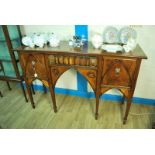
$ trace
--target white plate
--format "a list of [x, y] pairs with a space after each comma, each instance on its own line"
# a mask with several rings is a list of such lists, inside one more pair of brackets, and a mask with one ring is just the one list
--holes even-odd
[[131, 38], [136, 40], [137, 36], [137, 34], [135, 30], [129, 27], [126, 27], [122, 28], [119, 32], [119, 38], [121, 43], [126, 44], [127, 44], [128, 40]]
[[109, 45], [103, 44], [105, 45], [102, 45], [101, 49], [102, 49], [108, 52], [112, 52], [123, 51], [123, 47], [120, 45]]
[[115, 27], [111, 26], [110, 26], [106, 28], [103, 34], [104, 40], [104, 42], [109, 43], [117, 43], [118, 41], [118, 31]]

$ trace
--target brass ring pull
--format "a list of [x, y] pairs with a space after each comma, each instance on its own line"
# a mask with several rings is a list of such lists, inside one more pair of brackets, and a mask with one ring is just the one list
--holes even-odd
[[33, 59], [32, 63], [32, 67], [34, 72], [34, 76], [35, 78], [38, 77], [38, 76], [36, 72], [35, 65], [36, 63]]
[[35, 72], [34, 77], [38, 77], [37, 72], [36, 74]]
[[115, 68], [115, 74], [118, 74], [116, 75], [120, 74], [121, 69], [119, 68]]
[[32, 65], [34, 66], [36, 62], [34, 61], [32, 61]]

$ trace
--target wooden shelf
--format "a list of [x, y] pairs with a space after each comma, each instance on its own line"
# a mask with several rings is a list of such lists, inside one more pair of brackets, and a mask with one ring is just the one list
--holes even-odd
[[[4, 74], [1, 74], [0, 76], [0, 80], [5, 81], [19, 82], [21, 86], [23, 94], [25, 98], [26, 102], [28, 102], [28, 101], [24, 88], [23, 81], [23, 77], [22, 79], [21, 75], [18, 65], [19, 60], [18, 57], [12, 50], [14, 47], [14, 43], [20, 43], [18, 44], [15, 44], [15, 46], [20, 46], [18, 45], [21, 44], [21, 35], [20, 31], [19, 26], [17, 26], [17, 30], [19, 34], [19, 35], [18, 39], [17, 36], [15, 39], [15, 37], [11, 39], [10, 37], [9, 30], [8, 26], [6, 25], [2, 25], [2, 33], [4, 33], [4, 35], [5, 39], [0, 38], [0, 43], [8, 45], [7, 46], [8, 50], [8, 51], [6, 51], [7, 49], [6, 49], [3, 51], [1, 51], [5, 53], [4, 54], [4, 55], [0, 56], [0, 60], [3, 62], [8, 63], [6, 62], [11, 63], [12, 63], [12, 66], [14, 70], [13, 71], [15, 72], [13, 72], [9, 70], [8, 71], [9, 73], [7, 74], [7, 70], [4, 70]], [[8, 52], [7, 54], [5, 52]], [[10, 56], [8, 56], [9, 53]], [[7, 56], [4, 56], [5, 54]]]
[[[20, 38], [12, 38], [14, 39], [9, 39], [12, 41], [20, 40]], [[0, 39], [0, 42], [6, 42], [6, 40], [4, 39]]]
[[[8, 62], [12, 63], [12, 61], [10, 57], [0, 57], [0, 61], [4, 62]], [[17, 64], [19, 61], [19, 59], [14, 60], [16, 61]]]

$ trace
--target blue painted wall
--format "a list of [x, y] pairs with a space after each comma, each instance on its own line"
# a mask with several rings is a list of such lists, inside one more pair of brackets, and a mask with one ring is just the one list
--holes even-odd
[[[78, 91], [82, 92], [86, 92], [87, 94], [87, 82], [85, 78], [78, 72], [77, 73], [77, 87]], [[86, 25], [75, 25], [75, 34], [76, 36], [80, 36], [81, 38], [83, 35], [88, 42], [88, 26]]]
[[[92, 92], [85, 92], [77, 90], [68, 89], [60, 88], [55, 88], [55, 92], [58, 94], [67, 94], [73, 96], [77, 96], [87, 98], [95, 98], [95, 94]], [[133, 98], [132, 102], [138, 104], [142, 104], [151, 105], [155, 106], [155, 99], [149, 99], [145, 98], [133, 97]], [[120, 102], [122, 101], [122, 96], [120, 95], [104, 94], [103, 94], [100, 99], [103, 100], [110, 100]], [[36, 90], [43, 91], [43, 87], [40, 85], [34, 85], [34, 89]]]

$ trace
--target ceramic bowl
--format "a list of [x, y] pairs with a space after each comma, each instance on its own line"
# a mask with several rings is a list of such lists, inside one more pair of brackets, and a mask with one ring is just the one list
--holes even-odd
[[92, 38], [92, 46], [93, 44], [94, 48], [98, 48], [96, 49], [100, 48], [103, 43], [103, 39], [101, 35], [99, 34], [95, 34]]
[[49, 42], [51, 47], [55, 47], [59, 46], [60, 42], [60, 41], [57, 36], [53, 33], [49, 35]]
[[44, 46], [45, 42], [44, 36], [39, 34], [40, 35], [37, 34], [33, 36], [33, 41], [35, 45], [41, 48]]
[[123, 46], [123, 47], [125, 51], [125, 52], [129, 52], [135, 49], [137, 44], [136, 40], [132, 38], [130, 38], [127, 42], [127, 44]]
[[25, 46], [29, 46], [29, 47], [33, 48], [35, 45], [31, 37], [27, 36], [22, 38], [22, 42]]

